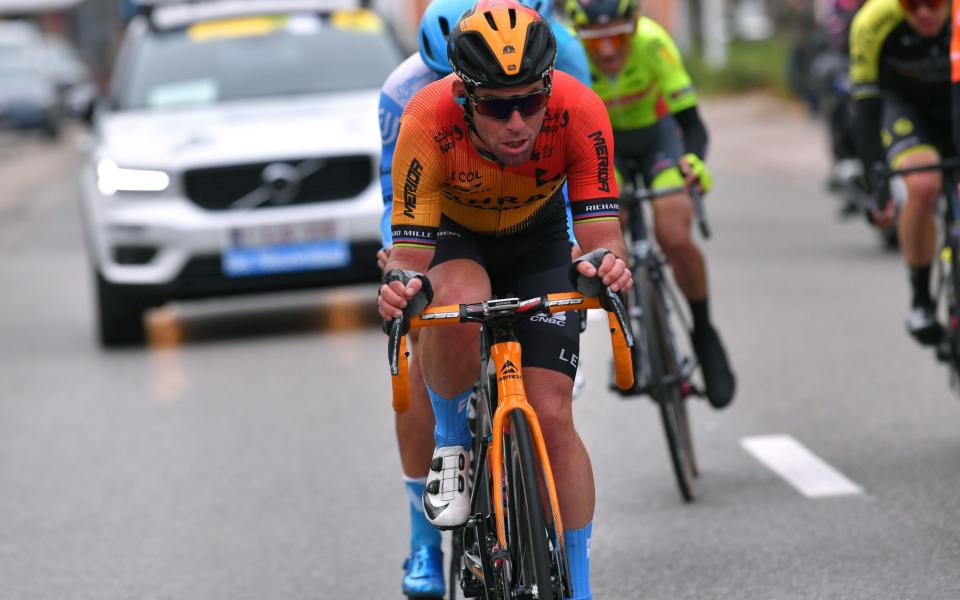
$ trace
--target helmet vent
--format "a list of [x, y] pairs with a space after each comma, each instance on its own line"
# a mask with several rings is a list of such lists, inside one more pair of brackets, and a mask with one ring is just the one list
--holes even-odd
[[444, 17], [439, 17], [439, 23], [442, 34], [444, 38], [448, 38], [450, 34], [450, 30], [449, 21]]
[[496, 22], [493, 17], [492, 13], [488, 11], [484, 13], [485, 18], [489, 25], [494, 31], [498, 31], [498, 28]]
[[421, 46], [429, 58], [433, 59], [434, 57], [428, 38], [425, 34], [421, 34]]
[[510, 28], [513, 29], [516, 27], [516, 10], [511, 8], [508, 12], [509, 12], [510, 24]]

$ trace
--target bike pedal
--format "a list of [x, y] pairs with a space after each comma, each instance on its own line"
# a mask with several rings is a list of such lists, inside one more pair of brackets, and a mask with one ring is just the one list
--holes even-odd
[[469, 576], [465, 576], [461, 578], [460, 583], [461, 590], [465, 598], [482, 598], [484, 594], [483, 583], [472, 576], [470, 573]]

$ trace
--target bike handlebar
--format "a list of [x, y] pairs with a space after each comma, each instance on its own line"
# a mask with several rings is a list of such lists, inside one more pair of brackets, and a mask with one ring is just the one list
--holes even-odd
[[545, 312], [553, 313], [594, 308], [602, 308], [607, 311], [614, 359], [617, 387], [625, 391], [634, 388], [634, 374], [631, 349], [634, 345], [634, 339], [626, 309], [619, 295], [605, 287], [603, 295], [595, 298], [586, 297], [577, 292], [559, 293], [523, 300], [516, 298], [492, 300], [480, 303], [452, 305], [426, 309], [410, 319], [400, 317], [389, 322], [388, 335], [388, 360], [390, 367], [394, 410], [399, 413], [407, 412], [409, 406], [408, 355], [405, 335], [411, 329], [466, 323], [484, 323], [491, 319], [509, 315], [530, 316]]
[[707, 218], [703, 195], [699, 191], [696, 186], [690, 186], [688, 190], [684, 185], [656, 190], [641, 188], [635, 189], [627, 198], [635, 201], [639, 204], [645, 201], [651, 201], [659, 198], [682, 193], [689, 192], [694, 204], [694, 212], [701, 235], [705, 239], [710, 239], [712, 233]]

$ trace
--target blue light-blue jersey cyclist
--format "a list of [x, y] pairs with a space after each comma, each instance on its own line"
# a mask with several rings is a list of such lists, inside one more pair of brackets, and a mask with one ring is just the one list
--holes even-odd
[[[445, 593], [440, 531], [430, 524], [423, 513], [422, 496], [435, 444], [433, 413], [416, 358], [417, 337], [411, 333], [410, 409], [396, 417], [396, 429], [411, 519], [411, 554], [404, 564], [403, 593], [410, 598], [443, 597]], [[379, 114], [382, 139], [380, 173], [385, 209], [381, 229], [383, 248], [391, 247], [390, 212], [393, 204], [392, 163], [403, 111], [410, 99], [423, 88], [453, 72], [447, 60], [447, 37], [460, 16], [474, 5], [474, 0], [434, 0], [426, 9], [419, 28], [419, 51], [408, 58], [388, 77], [381, 91]], [[549, 19], [558, 45], [557, 68], [571, 74], [586, 85], [590, 86], [590, 74], [586, 55], [575, 34], [553, 16], [553, 0], [520, 0]], [[381, 267], [387, 255], [381, 252]]]

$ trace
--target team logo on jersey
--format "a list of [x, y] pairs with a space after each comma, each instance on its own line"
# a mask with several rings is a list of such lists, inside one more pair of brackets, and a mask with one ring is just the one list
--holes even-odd
[[567, 316], [565, 312], [561, 312], [556, 314], [544, 314], [536, 315], [530, 318], [530, 321], [535, 322], [540, 322], [562, 327], [566, 325], [567, 320]]
[[423, 169], [422, 164], [415, 158], [412, 160], [406, 176], [404, 187], [404, 205], [403, 216], [414, 220], [417, 201], [417, 193]]
[[598, 176], [597, 174], [598, 190], [605, 192], [610, 192], [609, 175], [610, 175], [609, 162], [609, 152], [608, 145], [602, 131], [597, 130], [587, 136], [593, 141], [594, 149], [598, 163]]
[[565, 176], [562, 172], [552, 177], [546, 177], [548, 173], [546, 169], [535, 168], [535, 175], [536, 183], [537, 187], [541, 187], [549, 183], [555, 182], [563, 178]]
[[389, 145], [397, 141], [400, 127], [400, 120], [399, 115], [393, 113], [383, 108], [380, 108], [379, 115], [382, 145]]
[[907, 118], [901, 117], [894, 122], [893, 127], [894, 133], [901, 137], [910, 135], [914, 129], [913, 123]]

